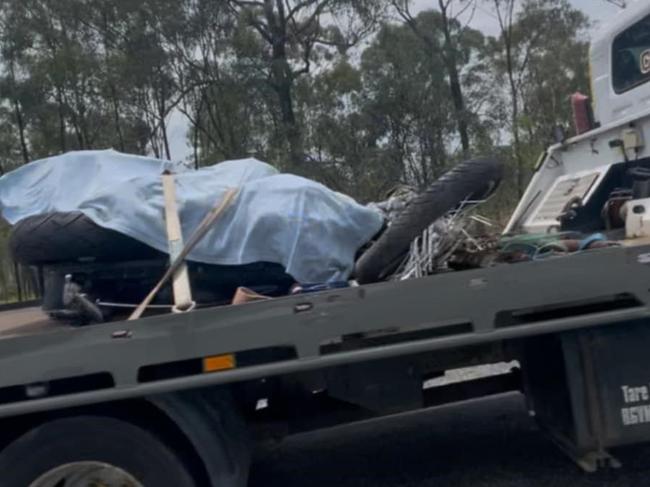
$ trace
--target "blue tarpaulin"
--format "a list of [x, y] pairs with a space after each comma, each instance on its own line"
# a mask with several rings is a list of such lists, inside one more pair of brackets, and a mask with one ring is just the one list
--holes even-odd
[[349, 197], [333, 191], [318, 183], [298, 176], [280, 173], [270, 165], [254, 159], [227, 161], [195, 171], [157, 159], [123, 154], [110, 150], [74, 152], [33, 162], [0, 177], [0, 206], [4, 217], [11, 225], [28, 216], [53, 212], [81, 211], [99, 225], [125, 234], [167, 253], [161, 173], [166, 168], [176, 172], [178, 206], [185, 239], [190, 236], [208, 211], [221, 200], [229, 188], [238, 188], [237, 198], [206, 236], [189, 255], [189, 260], [220, 265], [237, 265], [263, 261], [281, 264], [298, 282], [311, 283], [339, 281], [347, 279], [353, 267], [355, 252], [379, 231], [384, 221], [380, 213], [359, 204]]

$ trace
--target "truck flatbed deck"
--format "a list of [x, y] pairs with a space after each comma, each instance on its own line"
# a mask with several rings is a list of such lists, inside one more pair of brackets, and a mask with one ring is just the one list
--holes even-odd
[[[232, 382], [258, 379], [348, 364], [554, 333], [567, 330], [630, 322], [650, 317], [650, 246], [604, 249], [528, 263], [502, 265], [480, 270], [448, 273], [410, 281], [392, 282], [278, 299], [267, 302], [217, 308], [80, 328], [51, 328], [33, 309], [14, 311], [0, 319], [4, 324], [20, 316], [22, 324], [6, 326], [0, 345], [0, 417]], [[216, 373], [204, 373], [203, 360], [212, 357], [232, 357], [232, 365]], [[63, 382], [73, 385], [68, 392], [55, 386]]]
[[0, 337], [40, 333], [52, 331], [58, 329], [69, 329], [70, 327], [61, 323], [51, 319], [41, 310], [40, 306], [30, 306], [22, 308], [16, 308], [3, 311], [0, 311]]

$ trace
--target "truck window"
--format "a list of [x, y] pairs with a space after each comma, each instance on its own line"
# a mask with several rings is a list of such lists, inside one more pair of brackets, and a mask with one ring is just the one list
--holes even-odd
[[650, 15], [621, 33], [614, 39], [612, 57], [612, 78], [615, 91], [618, 95], [650, 80]]

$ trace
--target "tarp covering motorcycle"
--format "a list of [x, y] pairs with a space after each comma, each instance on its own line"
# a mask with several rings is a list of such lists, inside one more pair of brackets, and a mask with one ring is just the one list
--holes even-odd
[[107, 150], [74, 152], [33, 162], [0, 177], [0, 204], [3, 216], [11, 225], [29, 216], [54, 212], [81, 211], [100, 226], [121, 232], [163, 252], [167, 252], [161, 174], [165, 168], [176, 172], [177, 196], [183, 233], [187, 238], [211, 208], [220, 200], [229, 188], [238, 188], [236, 200], [189, 256], [189, 260], [220, 265], [239, 265], [263, 261], [281, 264], [299, 282], [310, 283], [346, 280], [353, 268], [355, 253], [380, 230], [384, 218], [376, 211], [362, 206], [349, 197], [333, 191], [318, 183], [298, 176], [280, 173], [270, 165], [254, 159], [227, 161], [195, 171], [164, 161]]

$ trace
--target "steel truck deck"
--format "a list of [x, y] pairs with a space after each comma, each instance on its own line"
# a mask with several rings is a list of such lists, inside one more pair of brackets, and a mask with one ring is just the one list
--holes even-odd
[[[278, 299], [267, 302], [217, 308], [79, 328], [53, 326], [34, 308], [9, 311], [0, 316], [0, 416], [6, 416], [231, 382], [261, 378], [345, 364], [604, 325], [621, 324], [650, 317], [650, 245], [590, 251], [571, 256], [526, 263], [502, 265], [486, 269], [448, 273], [411, 281], [393, 282]], [[233, 367], [216, 373], [203, 373], [200, 362], [206, 357], [234, 354]]]

